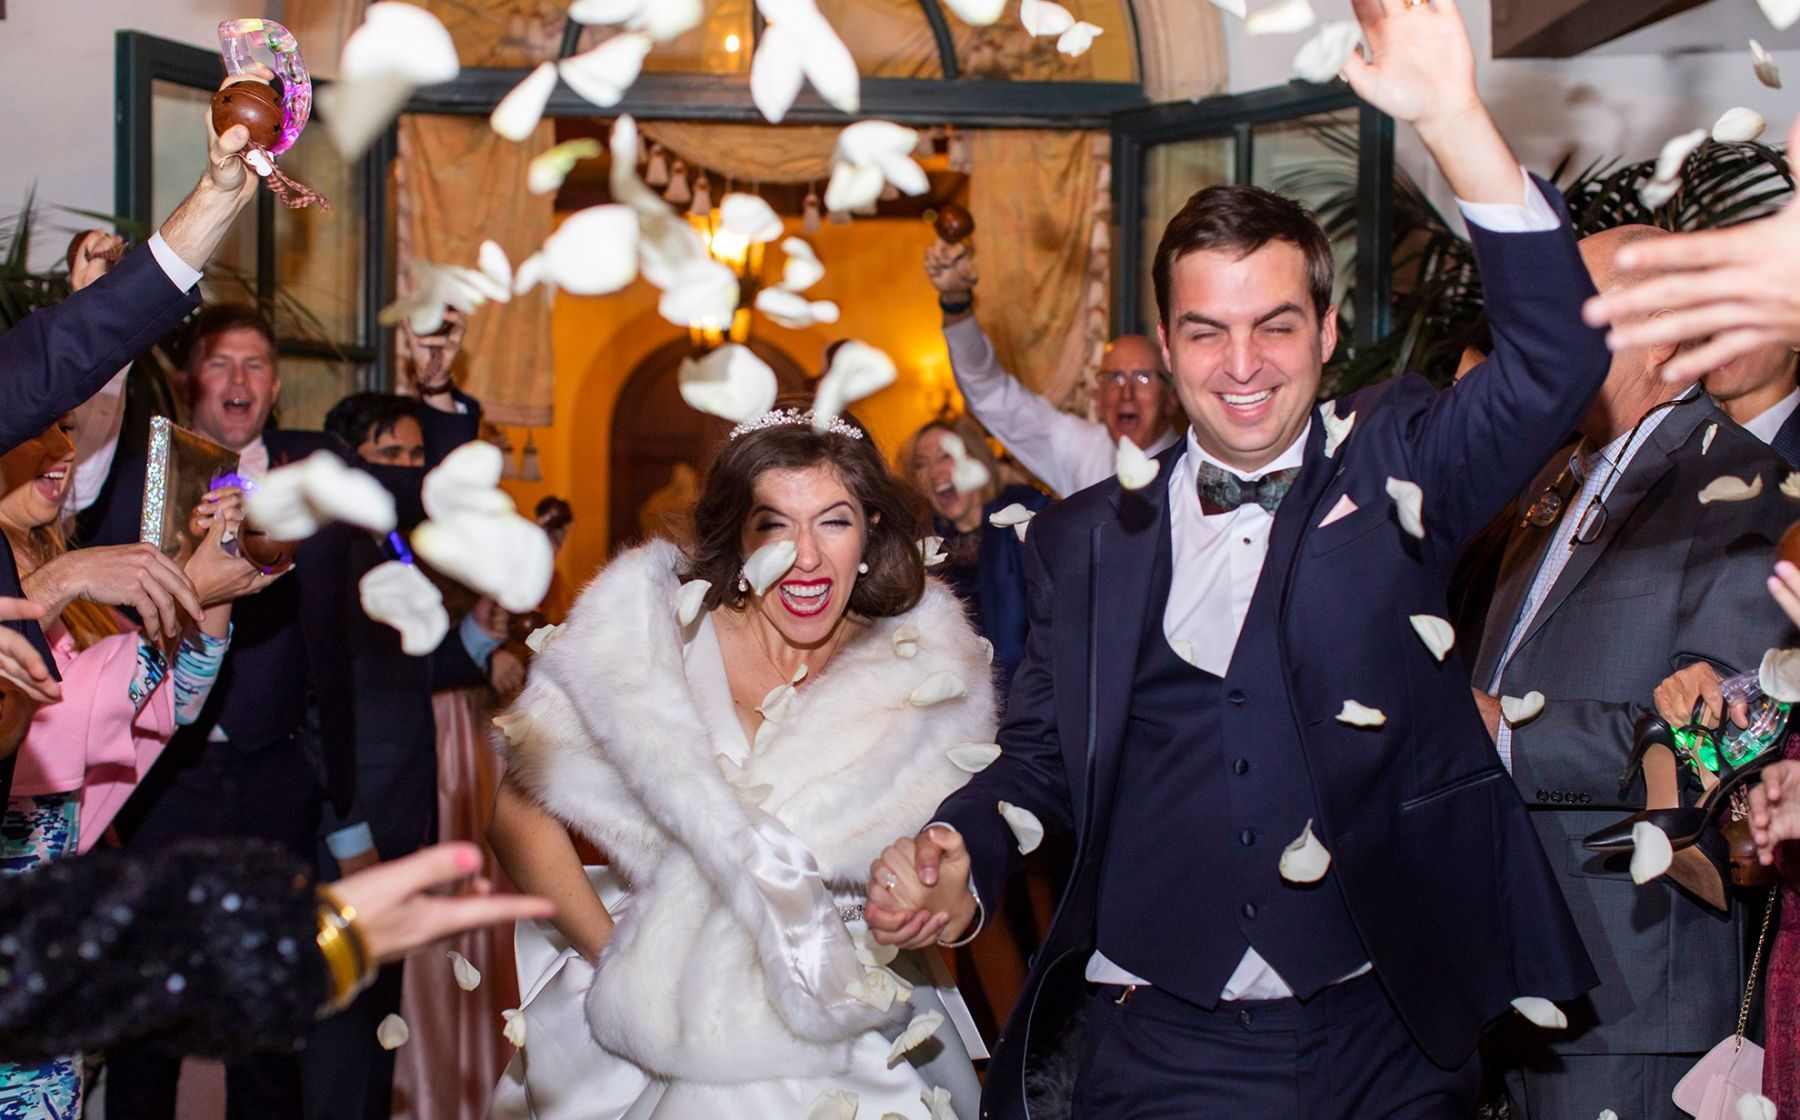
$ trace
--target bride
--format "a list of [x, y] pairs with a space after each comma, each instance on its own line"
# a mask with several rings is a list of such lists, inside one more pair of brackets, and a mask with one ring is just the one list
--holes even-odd
[[[898, 955], [871, 940], [861, 919], [863, 886], [889, 838], [921, 829], [938, 803], [991, 755], [995, 724], [990, 648], [972, 631], [952, 593], [924, 577], [914, 504], [859, 426], [845, 416], [816, 431], [811, 416], [788, 408], [738, 426], [720, 452], [696, 507], [693, 554], [658, 540], [618, 556], [581, 595], [567, 623], [546, 642], [519, 700], [500, 718], [507, 769], [488, 836], [519, 889], [556, 900], [555, 929], [519, 930], [523, 1048], [496, 1092], [489, 1116], [600, 1120], [975, 1118], [979, 1092], [969, 1055], [985, 1056], [936, 952]], [[612, 866], [584, 870], [565, 824], [599, 846]], [[948, 915], [920, 915], [918, 933], [936, 933]]]

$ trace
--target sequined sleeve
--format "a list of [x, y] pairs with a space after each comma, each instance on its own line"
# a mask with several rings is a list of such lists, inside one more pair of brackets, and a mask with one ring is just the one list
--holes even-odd
[[209, 697], [230, 644], [232, 629], [228, 626], [226, 636], [221, 638], [198, 631], [185, 635], [178, 648], [172, 675], [175, 721], [178, 726], [189, 726], [197, 720]]
[[314, 941], [317, 911], [310, 874], [300, 861], [278, 847], [253, 840], [183, 842], [149, 858], [104, 850], [0, 879], [0, 1057], [24, 1061], [80, 1050], [100, 1050], [153, 1033], [162, 1034], [172, 1052], [230, 1055], [256, 1049], [294, 1048], [326, 998], [326, 970]]

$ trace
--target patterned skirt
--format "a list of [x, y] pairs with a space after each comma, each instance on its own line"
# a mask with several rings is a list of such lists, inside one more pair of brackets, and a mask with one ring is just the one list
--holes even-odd
[[[0, 874], [17, 874], [76, 853], [78, 840], [79, 793], [13, 798], [0, 818]], [[0, 1120], [76, 1120], [81, 1114], [82, 1084], [82, 1060], [79, 1053], [48, 1061], [29, 1063], [0, 1062]]]

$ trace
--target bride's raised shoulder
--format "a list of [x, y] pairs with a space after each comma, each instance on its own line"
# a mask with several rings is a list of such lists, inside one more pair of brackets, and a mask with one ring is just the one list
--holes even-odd
[[[855, 420], [781, 409], [734, 428], [707, 474], [688, 548], [656, 540], [620, 555], [595, 578], [533, 664], [525, 691], [495, 722], [506, 771], [488, 836], [517, 886], [558, 902], [556, 921], [519, 928], [522, 1049], [496, 1091], [489, 1116], [595, 1120], [799, 1120], [810, 1115], [974, 1119], [979, 1094], [970, 1056], [986, 1056], [936, 952], [900, 955], [870, 939], [862, 921], [863, 887], [891, 837], [916, 833], [969, 774], [951, 760], [958, 748], [994, 740], [996, 703], [990, 654], [951, 592], [926, 576], [918, 543], [923, 508]], [[570, 829], [604, 852], [608, 867], [583, 867]]]

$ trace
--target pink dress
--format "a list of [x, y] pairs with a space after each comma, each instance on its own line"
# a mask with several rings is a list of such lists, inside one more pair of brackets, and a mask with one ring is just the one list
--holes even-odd
[[63, 698], [59, 703], [38, 707], [19, 750], [12, 794], [15, 799], [81, 791], [78, 850], [84, 853], [96, 843], [167, 744], [176, 727], [174, 689], [170, 680], [161, 681], [139, 711], [130, 694], [138, 669], [139, 632], [131, 630], [104, 638], [80, 652], [66, 629], [58, 623], [47, 635], [62, 684]]

